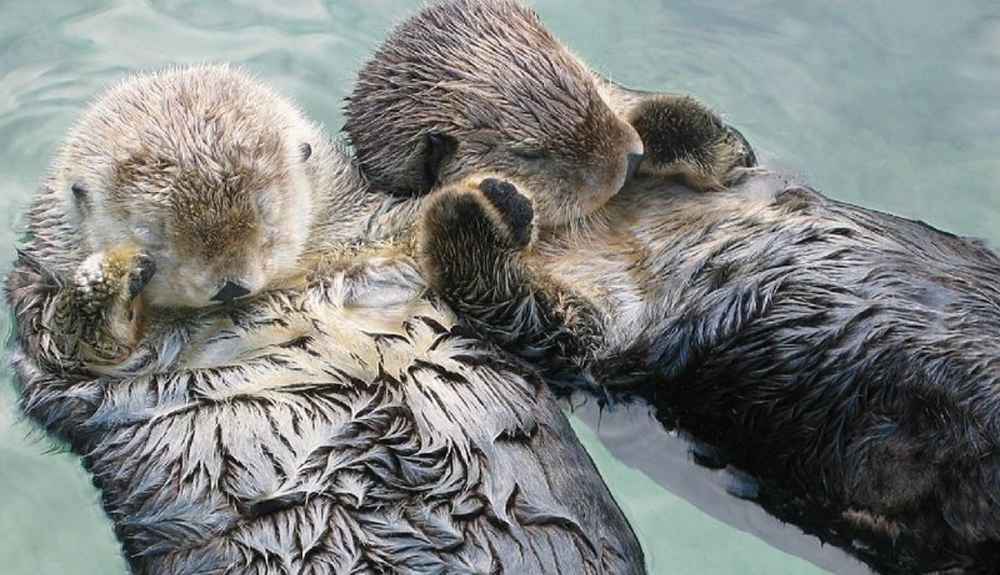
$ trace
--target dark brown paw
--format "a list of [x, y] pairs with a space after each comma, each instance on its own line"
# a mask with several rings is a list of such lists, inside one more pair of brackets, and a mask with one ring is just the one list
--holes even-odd
[[509, 230], [507, 235], [516, 247], [525, 247], [531, 242], [533, 225], [534, 211], [530, 199], [521, 194], [513, 184], [493, 178], [487, 178], [480, 183], [479, 188], [495, 209], [502, 224]]
[[755, 153], [750, 143], [740, 131], [731, 125], [726, 124], [725, 128], [729, 135], [730, 140], [738, 144], [739, 149], [736, 167], [751, 168], [758, 166], [758, 161]]
[[694, 98], [684, 96], [654, 95], [644, 98], [630, 113], [629, 120], [640, 135], [646, 150], [645, 158], [638, 170], [640, 174], [678, 179], [693, 189], [701, 191], [722, 191], [731, 183], [729, 174], [738, 175], [734, 170], [751, 168], [757, 165], [756, 154], [744, 136], [735, 128], [724, 123], [719, 116]]

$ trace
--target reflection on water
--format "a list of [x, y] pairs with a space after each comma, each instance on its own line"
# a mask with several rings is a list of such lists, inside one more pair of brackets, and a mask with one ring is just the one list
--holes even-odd
[[[1000, 160], [995, 148], [1000, 126], [1000, 5], [993, 0], [971, 0], [946, 7], [929, 0], [860, 0], [847, 4], [816, 0], [634, 0], [626, 4], [608, 0], [534, 1], [546, 22], [583, 57], [616, 80], [639, 87], [693, 92], [718, 108], [746, 134], [767, 161], [803, 172], [814, 185], [834, 197], [928, 221], [946, 230], [998, 240]], [[420, 5], [414, 0], [285, 0], [278, 2], [243, 0], [51, 0], [32, 2], [10, 0], [0, 3], [0, 242], [8, 247], [0, 271], [9, 269], [17, 213], [39, 180], [60, 137], [89, 98], [127, 71], [172, 63], [227, 60], [242, 63], [298, 100], [311, 116], [334, 129], [341, 122], [340, 104], [360, 63], [393, 23]], [[640, 534], [655, 573], [754, 573], [865, 572], [843, 554], [764, 514], [753, 505], [725, 492], [754, 488], [740, 478], [692, 465], [686, 443], [627, 410], [604, 413], [598, 429], [596, 410], [582, 406], [577, 427]], [[72, 456], [45, 452], [51, 445], [14, 418], [8, 372], [4, 369], [0, 391], [0, 556], [5, 575], [125, 572], [108, 524], [102, 517], [96, 493]], [[9, 318], [2, 314], [0, 332], [7, 333]]]
[[[601, 471], [610, 484], [628, 485], [630, 496], [620, 498], [625, 511], [639, 529], [639, 537], [657, 573], [695, 572], [694, 565], [708, 573], [800, 573], [819, 572], [806, 564], [779, 553], [761, 553], [756, 548], [755, 537], [790, 555], [806, 559], [815, 565], [839, 574], [858, 575], [871, 573], [867, 567], [836, 547], [819, 545], [815, 537], [804, 534], [799, 527], [778, 521], [750, 499], [757, 497], [759, 486], [754, 479], [731, 467], [695, 464], [708, 446], [699, 446], [689, 437], [673, 429], [667, 430], [644, 402], [601, 407], [590, 395], [578, 394], [567, 401], [575, 426], [582, 439], [589, 444]], [[635, 497], [635, 488], [648, 483], [657, 487], [645, 487], [653, 490], [666, 488], [668, 494], [656, 493], [647, 498]], [[629, 477], [614, 467], [622, 464], [641, 473]], [[718, 536], [724, 524], [739, 531], [727, 532], [723, 542]], [[734, 562], [735, 557], [751, 558], [752, 565], [742, 566]]]

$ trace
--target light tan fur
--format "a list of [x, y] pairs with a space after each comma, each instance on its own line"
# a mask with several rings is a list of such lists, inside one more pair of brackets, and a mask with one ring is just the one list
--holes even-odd
[[[381, 572], [406, 573], [644, 573], [642, 550], [543, 381], [520, 362], [457, 328], [454, 314], [428, 291], [413, 258], [409, 229], [421, 201], [404, 202], [369, 189], [343, 150], [318, 139], [304, 164], [284, 138], [297, 131], [269, 131], [281, 145], [241, 149], [240, 131], [205, 147], [187, 140], [209, 133], [199, 104], [218, 95], [234, 101], [262, 92], [256, 84], [226, 97], [230, 72], [216, 68], [173, 71], [164, 85], [139, 77], [124, 87], [142, 88], [144, 106], [186, 75], [207, 74], [202, 85], [168, 112], [187, 119], [165, 126], [159, 157], [197, 158], [182, 171], [154, 159], [129, 163], [125, 177], [104, 188], [95, 176], [74, 194], [69, 176], [42, 192], [28, 222], [34, 236], [23, 249], [5, 287], [17, 321], [13, 362], [24, 412], [83, 456], [134, 573], [240, 573], [261, 575]], [[198, 267], [219, 258], [269, 251], [258, 241], [270, 231], [309, 238], [271, 247], [293, 263], [271, 269], [255, 292], [225, 305], [181, 309], [189, 300], [158, 299], [137, 339], [125, 312], [163, 274], [188, 273], [164, 252], [183, 254], [182, 262], [207, 278], [219, 273]], [[86, 334], [92, 313], [114, 325], [104, 332], [134, 348], [124, 361], [109, 344], [111, 365], [94, 366], [57, 342]], [[178, 226], [184, 237], [163, 234], [166, 245], [152, 250], [151, 235], [136, 233], [136, 221], [148, 228]], [[108, 139], [68, 146], [114, 147], [114, 131], [76, 132], [74, 138]], [[93, 229], [87, 216], [114, 220], [118, 233]], [[230, 182], [225, 173], [230, 151], [239, 161], [238, 177]], [[141, 201], [154, 187], [167, 198], [147, 209]], [[56, 166], [72, 175], [88, 171], [72, 162]], [[75, 318], [70, 326], [49, 320], [68, 311]], [[282, 217], [306, 209], [302, 222]], [[221, 193], [208, 182], [230, 186]]]
[[[64, 294], [51, 309], [52, 332], [74, 335], [60, 344], [65, 354], [91, 360], [95, 367], [116, 363], [134, 347], [144, 322], [134, 312], [204, 308], [232, 298], [220, 298], [226, 285], [238, 285], [237, 296], [250, 297], [301, 272], [301, 261], [331, 245], [369, 233], [369, 228], [387, 225], [387, 216], [372, 222], [371, 215], [382, 202], [371, 194], [349, 157], [289, 101], [238, 68], [208, 65], [173, 69], [130, 77], [99, 97], [69, 133], [32, 207], [28, 230], [32, 238], [24, 252], [65, 285]], [[148, 260], [141, 277], [126, 268]], [[90, 352], [80, 355], [72, 341], [77, 340]]]

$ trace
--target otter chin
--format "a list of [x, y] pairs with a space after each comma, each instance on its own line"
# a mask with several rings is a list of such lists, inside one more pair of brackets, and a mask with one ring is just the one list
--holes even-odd
[[142, 291], [146, 304], [156, 307], [199, 308], [252, 296], [277, 279], [293, 274], [304, 247], [313, 211], [314, 191], [306, 166], [318, 136], [314, 128], [294, 106], [241, 71], [220, 65], [171, 70], [134, 78], [115, 86], [99, 98], [73, 129], [60, 155], [51, 188], [79, 220], [81, 251], [100, 252], [128, 243], [152, 258], [157, 272]]

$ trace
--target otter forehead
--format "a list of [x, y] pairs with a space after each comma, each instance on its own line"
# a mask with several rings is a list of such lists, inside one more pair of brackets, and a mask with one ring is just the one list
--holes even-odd
[[289, 150], [285, 135], [293, 128], [298, 113], [271, 91], [244, 72], [223, 66], [206, 66], [173, 70], [129, 78], [100, 97], [72, 131], [63, 149], [61, 166], [83, 173], [65, 174], [67, 178], [88, 178], [105, 192], [123, 199], [139, 191], [146, 201], [164, 201], [164, 194], [195, 192], [199, 194], [228, 194], [234, 189], [233, 182], [273, 182], [285, 176]]
[[288, 178], [288, 165], [283, 142], [278, 134], [249, 140], [244, 136], [236, 135], [227, 139], [225, 131], [219, 131], [220, 137], [212, 141], [190, 141], [170, 147], [158, 146], [146, 146], [121, 160], [113, 163], [106, 193], [119, 206], [128, 209], [131, 203], [169, 207], [179, 211], [201, 209], [211, 212], [224, 211], [234, 206], [249, 205], [264, 192]]
[[432, 6], [397, 28], [360, 74], [353, 97], [349, 98], [347, 130], [352, 136], [364, 136], [366, 124], [388, 126], [388, 130], [410, 128], [410, 141], [432, 127], [451, 127], [460, 130], [497, 130], [508, 140], [542, 145], [552, 141], [575, 141], [603, 128], [594, 124], [614, 121], [614, 114], [606, 109], [590, 73], [544, 28], [535, 12], [513, 1], [460, 0]]

